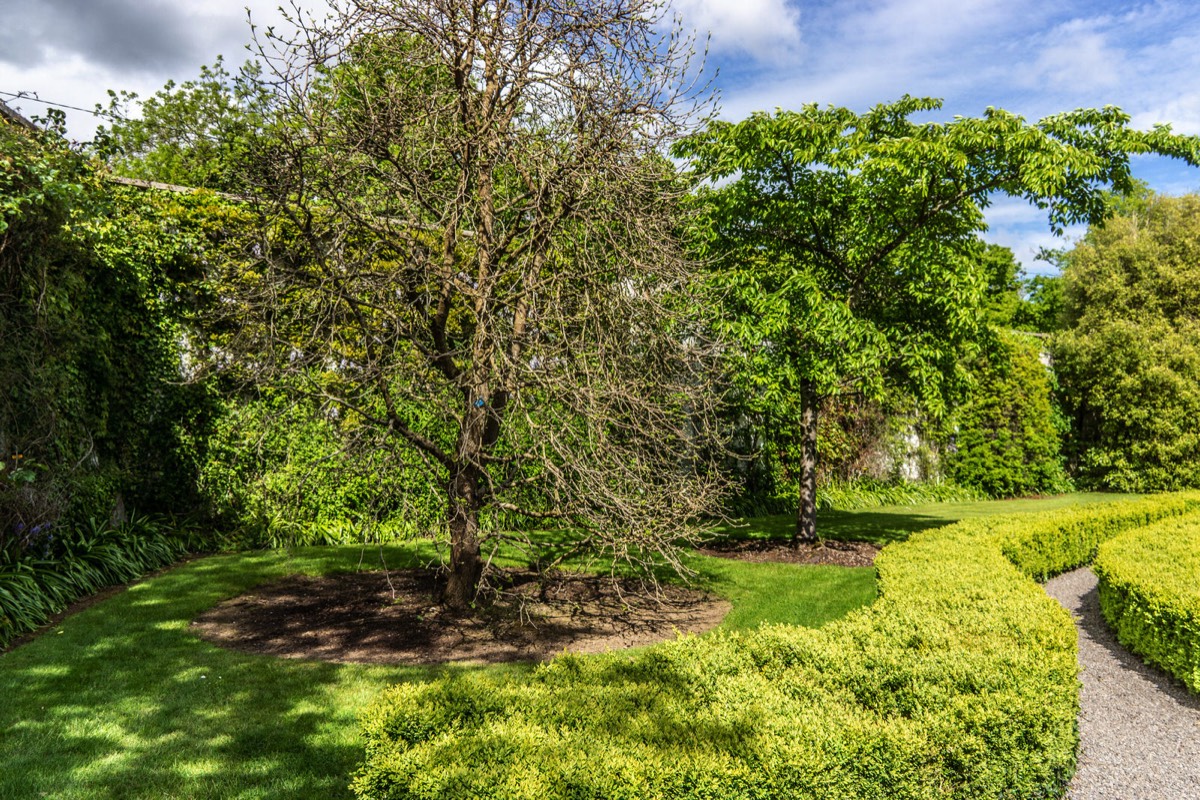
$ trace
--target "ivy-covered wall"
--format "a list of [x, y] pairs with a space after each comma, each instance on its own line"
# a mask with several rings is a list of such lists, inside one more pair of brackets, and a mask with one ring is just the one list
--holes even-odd
[[209, 236], [221, 224], [210, 197], [153, 193], [106, 183], [93, 162], [69, 148], [57, 133], [32, 131], [14, 124], [0, 123], [0, 462], [0, 536], [10, 540], [64, 519], [106, 518], [129, 510], [179, 512], [195, 507], [196, 447], [212, 401], [205, 386], [187, 381], [180, 370], [187, 320], [201, 301], [195, 288], [202, 262], [220, 236]]

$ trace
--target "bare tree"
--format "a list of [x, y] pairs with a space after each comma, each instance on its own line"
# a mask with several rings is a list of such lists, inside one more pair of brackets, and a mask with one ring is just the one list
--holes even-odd
[[[690, 79], [691, 41], [675, 33], [663, 34], [661, 6], [649, 0], [345, 0], [322, 22], [297, 18], [298, 36], [276, 37], [263, 50], [278, 80], [279, 126], [261, 177], [273, 232], [260, 268], [241, 279], [242, 352], [257, 353], [253, 364], [307, 376], [307, 386], [372, 435], [361, 437], [414, 455], [443, 496], [450, 552], [446, 605], [466, 609], [476, 596], [490, 543], [514, 536], [542, 565], [582, 551], [604, 555], [614, 564], [679, 563], [676, 549], [724, 489], [710, 459], [713, 346], [691, 319], [693, 268], [679, 247], [680, 201], [687, 190], [663, 155], [665, 144], [698, 123], [708, 100]], [[513, 533], [539, 528], [555, 534]]]

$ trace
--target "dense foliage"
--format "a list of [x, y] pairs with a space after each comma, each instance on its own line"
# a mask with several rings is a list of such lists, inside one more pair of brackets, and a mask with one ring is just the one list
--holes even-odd
[[802, 445], [797, 537], [814, 538], [819, 405], [823, 398], [846, 393], [878, 394], [884, 386], [904, 386], [933, 414], [945, 407], [964, 345], [975, 339], [987, 274], [979, 268], [977, 235], [984, 228], [983, 211], [997, 192], [1023, 198], [1045, 210], [1053, 230], [1080, 221], [1098, 222], [1110, 211], [1104, 189], [1131, 190], [1130, 155], [1154, 152], [1196, 162], [1199, 150], [1196, 139], [1172, 135], [1165, 127], [1142, 133], [1129, 128], [1129, 117], [1115, 108], [1071, 111], [1032, 123], [1002, 110], [990, 109], [980, 118], [957, 117], [948, 123], [916, 122], [912, 117], [941, 107], [937, 100], [906, 97], [861, 115], [849, 109], [808, 105], [799, 110], [754, 114], [739, 123], [717, 121], [674, 148], [703, 183], [697, 198], [704, 216], [693, 237], [698, 251], [715, 262], [719, 324], [739, 347], [733, 360], [746, 397]]
[[135, 94], [110, 92], [113, 124], [100, 128], [92, 148], [103, 157], [114, 172], [132, 178], [230, 192], [244, 192], [254, 185], [255, 152], [261, 148], [269, 119], [271, 95], [256, 65], [250, 61], [235, 74], [230, 73], [219, 56], [213, 66], [203, 66], [198, 77], [179, 84], [170, 81], [152, 96], [140, 102], [137, 116], [125, 116], [125, 106], [137, 99]]
[[1066, 329], [1053, 340], [1055, 366], [1061, 379], [1063, 403], [1073, 423], [1069, 453], [1080, 479], [1095, 486], [1122, 491], [1145, 491], [1200, 486], [1200, 267], [1200, 196], [1174, 198], [1153, 196], [1125, 204], [1122, 214], [1093, 229], [1067, 257], [1064, 275]]
[[207, 442], [207, 456], [199, 472], [199, 489], [211, 506], [215, 520], [240, 545], [273, 547], [377, 541], [421, 535], [437, 527], [440, 509], [434, 487], [428, 487], [419, 472], [403, 461], [389, 458], [386, 449], [360, 447], [354, 455], [346, 453], [345, 440], [356, 435], [353, 425], [329, 413], [329, 407], [268, 385], [227, 394]]
[[994, 498], [1061, 492], [1069, 488], [1060, 453], [1060, 433], [1055, 426], [1057, 414], [1052, 401], [1051, 372], [1042, 362], [1042, 342], [1036, 338], [995, 330], [990, 345], [970, 362], [974, 385], [955, 412], [957, 426], [954, 438], [955, 448], [947, 460], [952, 477], [962, 485], [975, 488]]
[[40, 525], [20, 532], [23, 547], [8, 546], [0, 550], [0, 650], [24, 633], [35, 630], [80, 597], [91, 595], [108, 586], [132, 580], [152, 570], [172, 563], [187, 551], [186, 544], [175, 531], [145, 518], [135, 518], [116, 526], [110, 526], [93, 521], [73, 526]]
[[199, 302], [193, 283], [205, 258], [211, 258], [228, 215], [204, 197], [155, 194], [105, 185], [91, 162], [70, 150], [54, 132], [38, 133], [4, 123], [0, 129], [0, 366], [0, 458], [7, 468], [0, 473], [0, 545], [12, 544], [14, 527], [84, 521], [93, 515], [122, 517], [124, 505], [146, 511], [184, 511], [196, 506], [195, 473], [209, 399], [206, 387], [187, 383], [184, 364], [188, 319]]
[[1125, 534], [1100, 546], [1094, 565], [1099, 581], [1100, 610], [1124, 646], [1178, 678], [1194, 692], [1200, 694], [1200, 585], [1196, 582], [1200, 572], [1200, 515], [1193, 515], [1170, 520]]
[[1099, 542], [1129, 528], [1200, 507], [1200, 494], [1133, 500], [1039, 515], [984, 518], [926, 532], [884, 550], [877, 563], [882, 598], [872, 606], [818, 630], [766, 626], [748, 633], [685, 638], [635, 654], [556, 658], [527, 681], [461, 673], [431, 683], [396, 686], [364, 717], [368, 756], [353, 785], [361, 798], [764, 798], [1024, 798], [1061, 796], [1075, 763], [1078, 700], [1074, 626], [1065, 611], [1024, 575], [1062, 571], [1090, 559]]

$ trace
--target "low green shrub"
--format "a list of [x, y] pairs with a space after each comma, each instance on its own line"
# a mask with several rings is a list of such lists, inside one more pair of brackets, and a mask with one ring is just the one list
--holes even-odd
[[1193, 692], [1200, 693], [1200, 534], [1200, 513], [1168, 520], [1120, 536], [1102, 545], [1093, 566], [1099, 580], [1099, 597], [1102, 614], [1115, 631], [1119, 641], [1133, 652], [1178, 678]]
[[0, 550], [0, 649], [8, 646], [17, 636], [40, 627], [52, 616], [76, 600], [108, 586], [126, 582], [173, 562], [184, 554], [187, 546], [164, 527], [146, 518], [135, 518], [116, 528], [95, 523], [64, 529], [45, 524], [21, 532], [21, 539]]
[[766, 625], [754, 631], [681, 638], [634, 654], [614, 653], [591, 657], [561, 656], [536, 671], [530, 680], [453, 673], [435, 682], [394, 686], [363, 715], [368, 754], [352, 785], [360, 798], [539, 798], [819, 798], [823, 800], [881, 798], [1060, 798], [1074, 767], [1078, 702], [1075, 632], [1069, 615], [1023, 574], [1066, 570], [1091, 538], [1103, 539], [1129, 526], [1200, 507], [1199, 495], [1147, 498], [1032, 515], [972, 520], [925, 532], [883, 550], [877, 562], [881, 597], [875, 604], [818, 630]]
[[1092, 562], [1101, 543], [1124, 531], [1143, 527], [1160, 519], [1184, 514], [1196, 508], [1200, 499], [1198, 491], [1145, 497], [1140, 500], [1113, 504], [1106, 514], [1099, 516], [1058, 512], [1054, 526], [1040, 528], [1037, 536], [1028, 535], [1029, 519], [1017, 516], [988, 518], [996, 539], [1005, 556], [1028, 576], [1040, 581]]

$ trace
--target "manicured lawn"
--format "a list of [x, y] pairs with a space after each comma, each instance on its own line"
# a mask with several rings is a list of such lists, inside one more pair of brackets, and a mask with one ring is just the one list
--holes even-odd
[[[220, 649], [189, 634], [188, 622], [205, 609], [265, 581], [295, 573], [322, 574], [378, 565], [379, 552], [343, 547], [209, 557], [187, 563], [67, 619], [28, 644], [0, 657], [0, 798], [347, 798], [348, 776], [362, 756], [355, 716], [382, 688], [398, 681], [426, 679], [446, 670], [485, 669], [465, 666], [434, 668], [339, 665], [246, 655]], [[762, 622], [820, 625], [874, 600], [874, 570], [737, 562], [695, 557], [702, 584], [734, 602], [725, 628], [751, 627]], [[1048, 500], [926, 506], [824, 514], [822, 521], [827, 536], [892, 542], [918, 530], [981, 514], [1041, 510], [1095, 498], [1076, 496]], [[389, 567], [428, 563], [433, 551], [395, 547], [384, 550]], [[787, 517], [757, 520], [736, 535], [787, 535]], [[529, 666], [486, 667], [526, 673]]]
[[[0, 798], [177, 798], [346, 797], [346, 777], [361, 754], [356, 739], [356, 713], [376, 691], [393, 682], [430, 677], [435, 670], [338, 665], [257, 657], [221, 650], [188, 634], [188, 621], [201, 611], [260, 582], [295, 572], [315, 573], [354, 568], [360, 554], [356, 548], [318, 549], [293, 554], [273, 553], [206, 558], [187, 564], [71, 617], [36, 640], [0, 657], [0, 731]], [[400, 567], [413, 556], [391, 549], [388, 562]]]
[[[1021, 499], [959, 503], [942, 503], [874, 508], [860, 511], [837, 511], [823, 510], [818, 512], [818, 534], [825, 538], [837, 540], [860, 540], [882, 545], [903, 540], [917, 531], [948, 525], [963, 519], [1000, 514], [1043, 512], [1078, 504], [1114, 501], [1130, 496], [1110, 493], [1076, 493], [1040, 499]], [[733, 537], [788, 539], [792, 534], [796, 520], [790, 515], [775, 515], [746, 519], [722, 528], [719, 532]]]
[[[243, 592], [258, 583], [298, 572], [316, 574], [356, 568], [363, 554], [359, 548], [345, 547], [210, 557], [187, 563], [71, 617], [29, 643], [0, 657], [0, 798], [346, 798], [348, 777], [362, 755], [357, 733], [356, 715], [383, 687], [396, 682], [432, 678], [440, 669], [328, 664], [245, 655], [217, 648], [189, 634], [188, 621], [220, 600]], [[875, 598], [872, 571], [720, 562], [697, 558], [706, 586], [731, 598], [736, 608], [725, 625], [736, 628], [763, 620], [809, 624], [823, 623]], [[389, 547], [385, 552], [390, 567], [426, 564], [432, 553]], [[366, 567], [378, 566], [378, 551], [366, 554]], [[487, 667], [524, 673], [527, 666]], [[461, 666], [442, 669], [468, 670], [484, 668]]]

